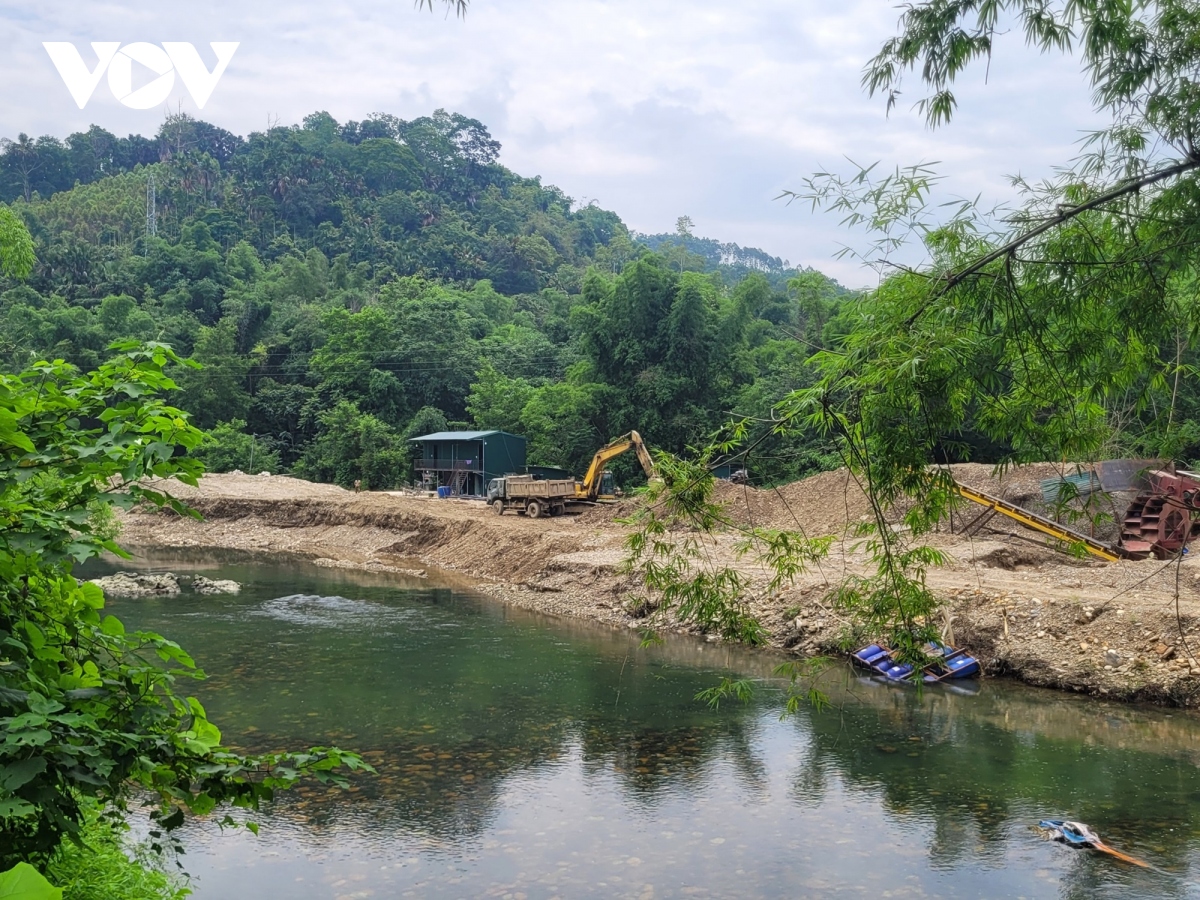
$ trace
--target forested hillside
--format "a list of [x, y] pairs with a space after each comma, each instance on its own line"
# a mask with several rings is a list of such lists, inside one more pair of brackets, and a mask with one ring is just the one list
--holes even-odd
[[[711, 238], [702, 238], [690, 233], [674, 233], [644, 234], [634, 232], [633, 236], [636, 241], [668, 259], [679, 270], [720, 271], [727, 278], [738, 280], [752, 274], [763, 274], [773, 286], [785, 289], [788, 281], [803, 274], [803, 270], [794, 269], [789, 262], [753, 247], [743, 247], [736, 243], [718, 241]], [[682, 222], [688, 217], [681, 217]]]
[[[599, 443], [635, 427], [652, 445], [677, 452], [698, 443], [734, 414], [763, 415], [780, 395], [807, 382], [804, 363], [833, 329], [843, 289], [818, 273], [787, 271], [761, 251], [739, 250], [733, 258], [686, 254], [665, 240], [656, 252], [634, 240], [616, 213], [576, 204], [555, 187], [515, 174], [497, 162], [500, 147], [481, 122], [440, 111], [410, 122], [383, 115], [341, 124], [324, 112], [244, 138], [183, 115], [170, 116], [156, 136], [119, 138], [97, 127], [69, 137], [10, 140], [0, 156], [0, 195], [25, 220], [36, 242], [37, 266], [27, 282], [0, 282], [0, 364], [12, 371], [46, 355], [94, 368], [115, 338], [159, 339], [204, 366], [179, 372], [183, 405], [212, 436], [199, 451], [213, 469], [288, 469], [308, 478], [389, 488], [413, 477], [405, 437], [456, 424], [505, 429], [530, 437], [530, 461], [580, 470]], [[764, 444], [755, 471], [764, 480], [789, 478], [832, 463], [820, 439], [791, 437]], [[152, 186], [154, 222], [147, 221]]]

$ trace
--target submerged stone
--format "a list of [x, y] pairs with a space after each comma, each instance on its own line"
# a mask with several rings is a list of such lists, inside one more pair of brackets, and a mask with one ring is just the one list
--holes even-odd
[[153, 574], [121, 573], [89, 580], [108, 595], [130, 597], [161, 596], [173, 596], [180, 594], [180, 587], [176, 577], [173, 573]]
[[212, 579], [199, 575], [194, 575], [192, 581], [193, 589], [196, 593], [204, 595], [227, 594], [239, 593], [241, 587], [238, 582], [226, 579]]

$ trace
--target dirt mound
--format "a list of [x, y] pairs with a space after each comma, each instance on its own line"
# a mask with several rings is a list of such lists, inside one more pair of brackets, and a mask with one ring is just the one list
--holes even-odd
[[1069, 464], [1035, 463], [1011, 468], [997, 475], [994, 465], [974, 463], [953, 464], [950, 469], [956, 479], [963, 484], [1030, 508], [1042, 502], [1041, 481], [1059, 477], [1065, 474], [1074, 474], [1074, 466]]
[[[762, 489], [717, 480], [714, 490], [714, 500], [726, 505], [730, 519], [739, 526], [799, 530], [814, 536], [843, 531], [848, 523], [855, 523], [870, 514], [870, 507], [866, 497], [847, 469], [839, 469], [776, 488]], [[613, 504], [597, 505], [576, 517], [578, 524], [588, 526], [603, 526], [628, 517], [637, 509], [638, 500], [626, 499]]]
[[[844, 533], [850, 526], [869, 519], [872, 513], [868, 499], [857, 481], [846, 468], [842, 468], [776, 487], [763, 489], [717, 481], [713, 498], [725, 504], [732, 520], [739, 526], [802, 531], [810, 536]], [[1041, 482], [1074, 471], [1073, 467], [1050, 463], [1040, 463], [1011, 468], [999, 474], [991, 464], [966, 463], [950, 466], [952, 474], [962, 483], [1042, 513], [1051, 512], [1042, 500]], [[596, 506], [579, 516], [577, 520], [582, 525], [605, 525], [629, 516], [636, 508], [636, 500], [625, 500], [616, 504]], [[1009, 531], [1007, 520], [997, 520], [995, 526]]]
[[[330, 499], [319, 494], [272, 500], [256, 496], [233, 497], [222, 481], [219, 492], [211, 490], [218, 482], [209, 483], [206, 491], [185, 499], [212, 527], [233, 528], [246, 535], [270, 534], [276, 543], [299, 544], [316, 539], [325, 547], [338, 547], [342, 553], [369, 558], [379, 555], [421, 558], [442, 567], [519, 582], [537, 572], [551, 557], [583, 549], [583, 536], [563, 519], [562, 524], [529, 520], [516, 516], [497, 517], [482, 504], [465, 504], [397, 498], [380, 494], [355, 494], [344, 491]], [[181, 522], [174, 512], [146, 511], [142, 514], [165, 530]]]
[[976, 564], [991, 568], [998, 568], [1010, 571], [1025, 568], [1034, 568], [1049, 563], [1056, 563], [1060, 561], [1060, 556], [1048, 550], [1042, 550], [1036, 547], [1026, 547], [1016, 548], [1004, 546], [975, 556], [973, 560]]
[[[726, 505], [730, 519], [739, 526], [780, 529], [801, 530], [813, 536], [843, 531], [848, 523], [856, 522], [871, 513], [865, 496], [847, 469], [824, 473], [777, 488], [761, 489], [717, 480], [714, 490], [714, 500]], [[616, 503], [597, 505], [576, 517], [577, 524], [588, 526], [603, 526], [628, 517], [638, 508], [637, 499], [625, 499]]]
[[223, 473], [204, 476], [199, 481], [199, 488], [194, 488], [172, 479], [147, 482], [146, 486], [154, 490], [165, 491], [182, 500], [190, 500], [197, 497], [229, 497], [233, 498], [252, 497], [259, 500], [320, 499], [351, 499], [355, 494], [336, 485], [317, 483], [282, 475], [258, 475]]
[[586, 526], [604, 526], [629, 517], [638, 509], [639, 501], [631, 498], [621, 500], [615, 503], [597, 504], [587, 509], [574, 517], [574, 521], [578, 524]]
[[770, 489], [758, 489], [748, 486], [719, 482], [714, 493], [716, 499], [726, 504], [732, 519], [739, 525], [762, 528], [800, 530], [813, 537], [826, 534], [844, 532], [847, 527], [871, 515], [868, 499], [849, 470], [843, 469], [822, 473], [793, 483]]

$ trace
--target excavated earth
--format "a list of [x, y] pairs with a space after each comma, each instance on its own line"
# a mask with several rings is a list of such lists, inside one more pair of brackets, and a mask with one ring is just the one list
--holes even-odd
[[[204, 476], [198, 489], [176, 484], [161, 485], [202, 514], [200, 521], [144, 507], [125, 514], [122, 543], [131, 548], [211, 548], [299, 554], [321, 565], [366, 569], [447, 580], [522, 607], [633, 628], [645, 627], [643, 594], [635, 578], [620, 571], [630, 527], [618, 521], [634, 511], [634, 501], [590, 507], [566, 516], [536, 520], [511, 512], [499, 517], [478, 501], [435, 499], [395, 492], [358, 493], [281, 476], [227, 474]], [[996, 515], [973, 530], [980, 507], [967, 507], [955, 513], [955, 531], [932, 535], [926, 542], [946, 553], [948, 564], [930, 569], [927, 584], [945, 600], [943, 630], [946, 640], [968, 648], [983, 661], [986, 672], [1064, 690], [1180, 706], [1200, 706], [1200, 564], [1193, 559], [1107, 562], [1073, 558], [1054, 549], [1044, 538]], [[769, 630], [772, 645], [805, 655], [836, 651], [857, 638], [830, 602], [831, 593], [847, 579], [872, 569], [862, 542], [847, 533], [871, 516], [867, 498], [847, 471], [839, 469], [768, 491], [722, 483], [716, 489], [735, 527], [711, 540], [704, 553], [713, 564], [735, 566], [747, 580], [747, 606]], [[779, 591], [768, 591], [769, 574], [755, 560], [737, 555], [738, 527], [759, 527], [837, 536], [828, 557]], [[1030, 465], [997, 476], [989, 465], [965, 464], [952, 467], [957, 480], [1042, 513], [1040, 482], [1062, 472], [1053, 464]], [[1117, 521], [1129, 497], [1115, 496], [1110, 512]], [[1095, 535], [1111, 541], [1112, 523]]]

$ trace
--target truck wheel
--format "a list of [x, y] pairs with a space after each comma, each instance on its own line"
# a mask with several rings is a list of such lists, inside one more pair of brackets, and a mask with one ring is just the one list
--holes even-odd
[[494, 511], [497, 515], [503, 515], [504, 511], [504, 501], [501, 499], [497, 499], [492, 503]]
[[543, 512], [540, 502], [536, 500], [529, 500], [526, 507], [526, 512], [529, 517], [535, 519], [539, 518]]

